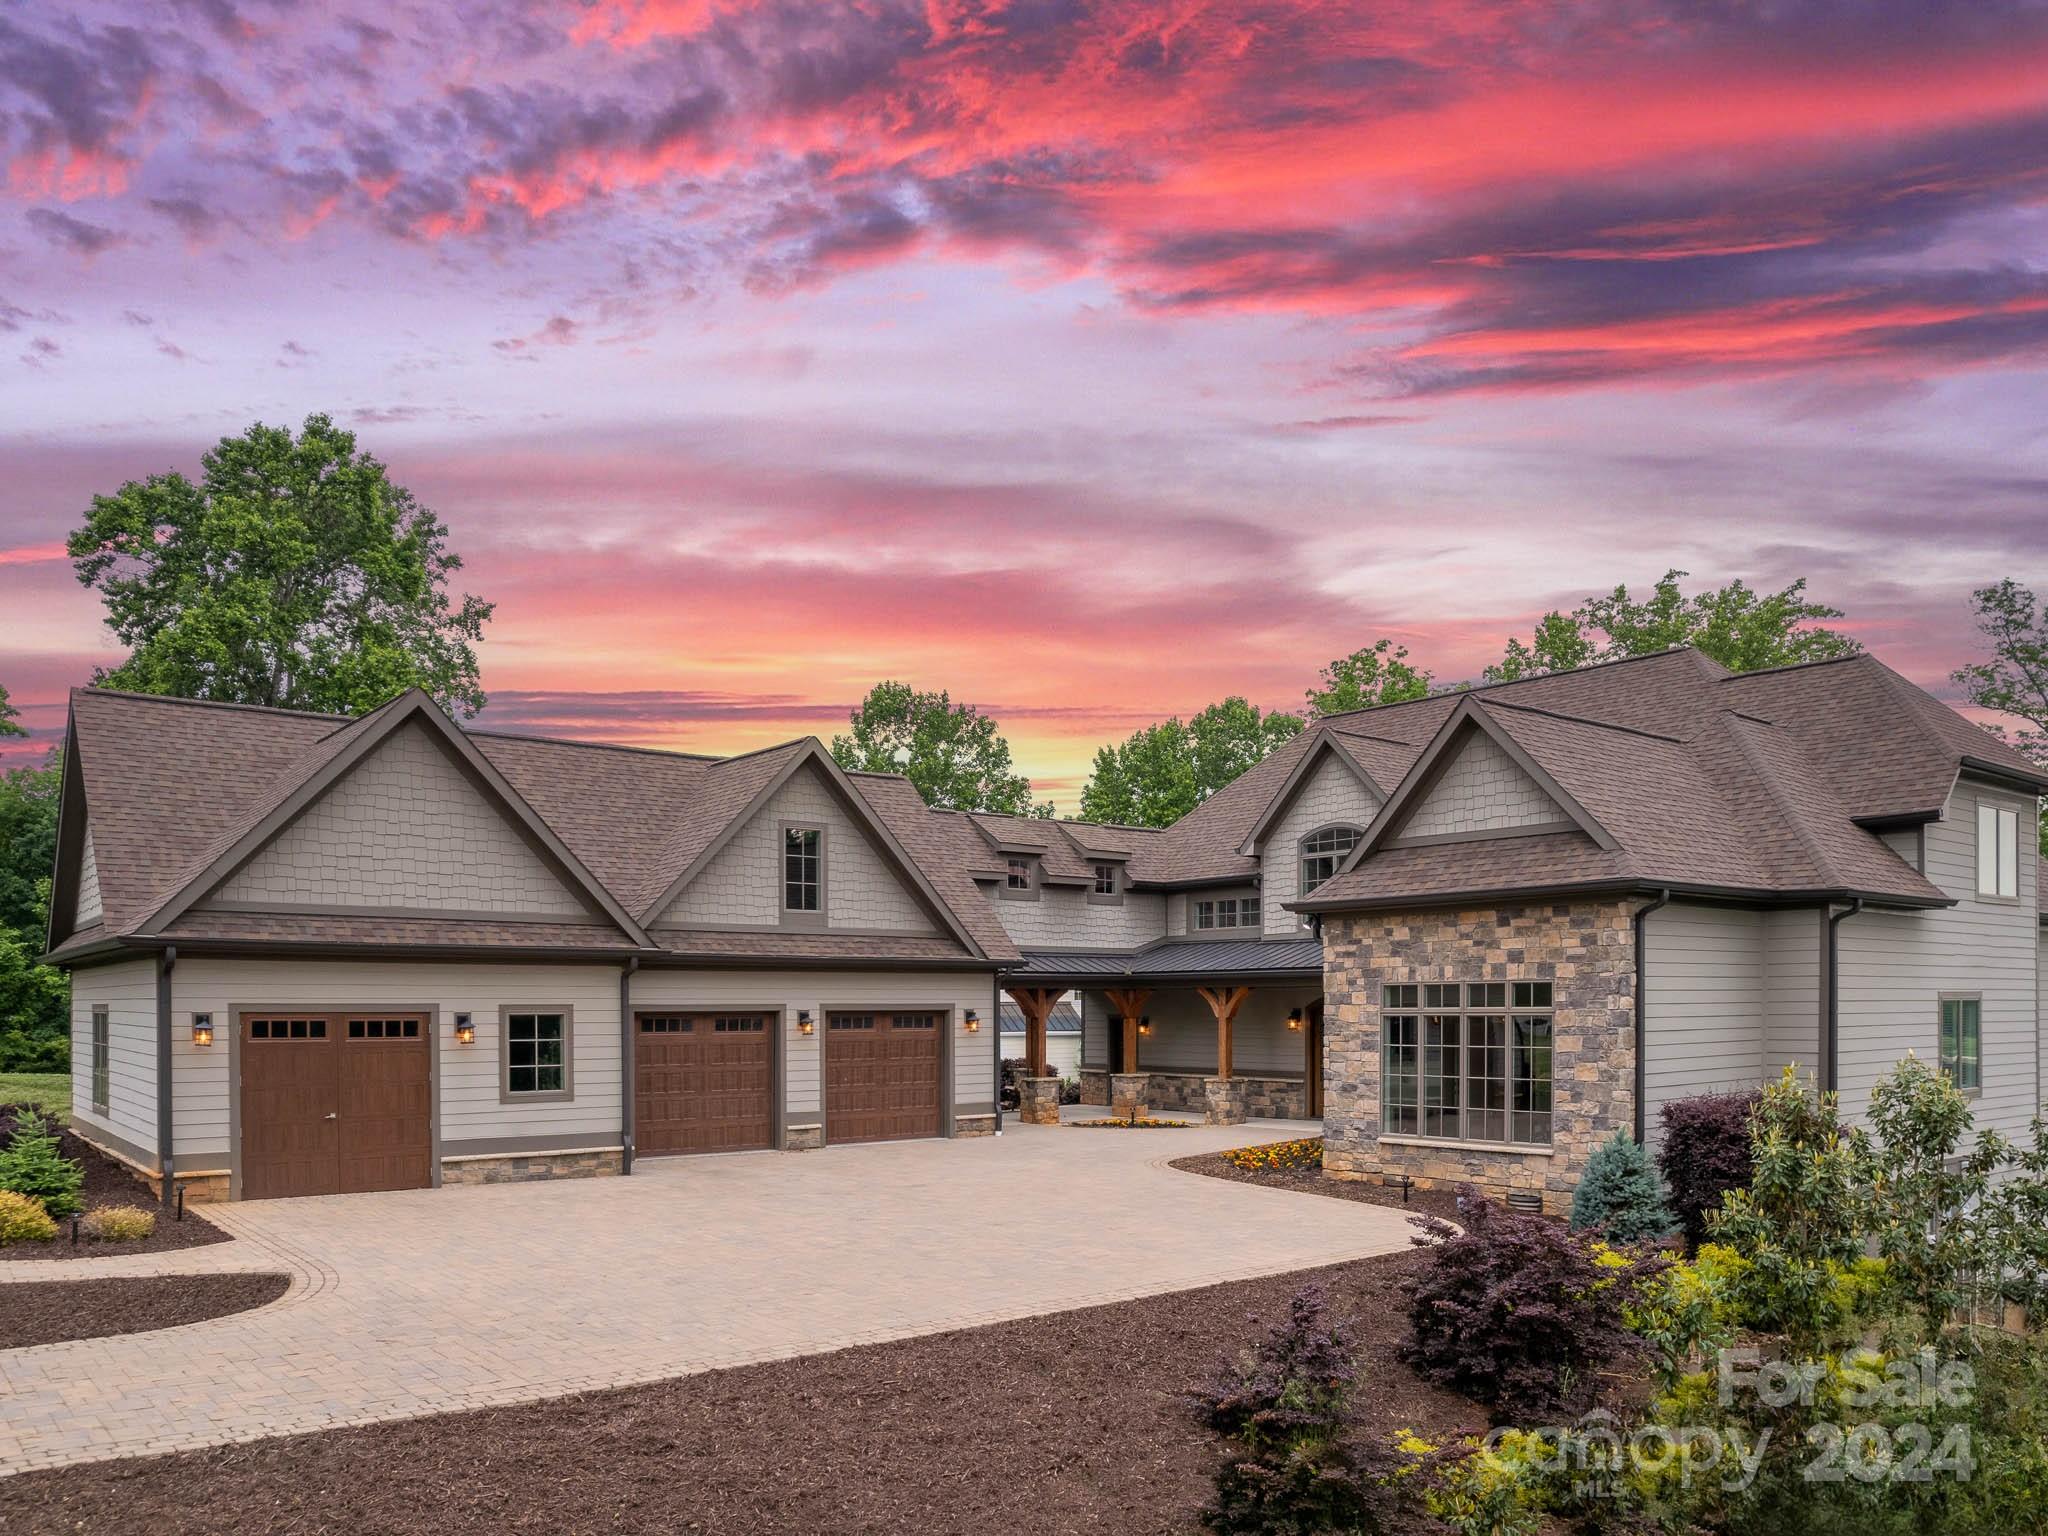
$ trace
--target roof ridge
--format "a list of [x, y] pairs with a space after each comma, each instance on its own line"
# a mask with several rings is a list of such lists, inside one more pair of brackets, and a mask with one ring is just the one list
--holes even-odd
[[1657, 651], [1613, 658], [1579, 667], [1494, 682], [1467, 683], [1432, 692], [1417, 699], [1403, 700], [1315, 716], [1316, 723], [1324, 723], [1380, 711], [1393, 710], [1443, 698], [1491, 692], [1560, 677], [1571, 676], [1630, 664], [1667, 658], [1677, 653], [1688, 652], [1703, 656], [1694, 645], [1676, 645]]
[[464, 727], [464, 734], [471, 737], [526, 742], [585, 749], [632, 753], [716, 763], [730, 760], [715, 754], [690, 752], [620, 743], [548, 736], [508, 730], [474, 730]]
[[1623, 725], [1557, 710], [1526, 704], [1518, 704], [1497, 700], [1485, 701], [1488, 708], [1499, 708], [1528, 713], [1681, 745], [1684, 739], [1637, 727]]
[[[1760, 754], [1746, 732], [1731, 726], [1728, 733], [1761, 782], [1774, 810], [1789, 828], [1812, 862], [1815, 872], [1827, 882], [1846, 885], [1847, 881], [1811, 834], [1802, 815], [1789, 803], [1777, 769]], [[1787, 736], [1785, 744], [1798, 751], [1797, 740]]]
[[1726, 676], [1715, 680], [1723, 683], [1762, 676], [1800, 670], [1804, 670], [1859, 661], [1877, 661], [1881, 668], [1890, 671], [1871, 651], [1861, 649], [1841, 655], [1738, 671], [1731, 670]]
[[[71, 697], [84, 696], [121, 698], [175, 705], [281, 715], [302, 718], [349, 722], [362, 718], [375, 710], [366, 711], [361, 715], [302, 710], [232, 701], [189, 698], [181, 695], [153, 693], [89, 685], [71, 687]], [[387, 700], [374, 707], [381, 708], [393, 701]]]

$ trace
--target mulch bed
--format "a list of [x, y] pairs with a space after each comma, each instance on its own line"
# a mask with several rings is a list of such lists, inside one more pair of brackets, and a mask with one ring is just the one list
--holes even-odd
[[1432, 1439], [1485, 1426], [1482, 1411], [1419, 1381], [1392, 1357], [1406, 1324], [1395, 1288], [1422, 1260], [1396, 1255], [1318, 1270], [542, 1403], [16, 1476], [0, 1485], [0, 1530], [9, 1533], [339, 1532], [375, 1536], [466, 1530], [545, 1533], [976, 1533], [1006, 1525], [1047, 1536], [1114, 1529], [1122, 1536], [1195, 1531], [1215, 1460], [1215, 1446], [1177, 1397], [1218, 1359], [1279, 1320], [1290, 1297], [1311, 1279], [1330, 1289], [1336, 1313], [1353, 1316], [1363, 1353], [1361, 1408], [1376, 1432], [1412, 1428]]
[[1251, 1184], [1321, 1196], [1406, 1209], [1417, 1215], [1435, 1215], [1451, 1221], [1456, 1219], [1456, 1199], [1454, 1190], [1411, 1188], [1405, 1201], [1400, 1187], [1371, 1180], [1336, 1180], [1325, 1177], [1320, 1170], [1246, 1170], [1236, 1167], [1221, 1153], [1193, 1156], [1173, 1161], [1169, 1166], [1184, 1171]]
[[232, 1274], [27, 1282], [0, 1287], [0, 1349], [138, 1333], [203, 1321], [262, 1306], [285, 1294], [290, 1278], [282, 1274]]
[[[71, 1243], [69, 1219], [59, 1219], [60, 1236], [51, 1243], [13, 1243], [0, 1246], [0, 1260], [62, 1260], [169, 1251], [228, 1241], [231, 1236], [188, 1208], [183, 1222], [172, 1220], [159, 1209], [155, 1194], [125, 1165], [105, 1156], [68, 1129], [59, 1133], [62, 1153], [82, 1163], [85, 1176], [81, 1194], [85, 1211], [104, 1205], [131, 1205], [158, 1212], [157, 1228], [150, 1237], [137, 1241], [97, 1243], [84, 1238], [75, 1246]], [[0, 1108], [0, 1146], [11, 1138], [15, 1126], [12, 1108]]]

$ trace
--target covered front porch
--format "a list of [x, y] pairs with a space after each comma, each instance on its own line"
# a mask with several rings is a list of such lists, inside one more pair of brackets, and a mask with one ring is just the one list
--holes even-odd
[[[1026, 952], [1026, 966], [1004, 978], [1007, 992], [1026, 1015], [1028, 1078], [1044, 1080], [1041, 1035], [1029, 1022], [1050, 1013], [1062, 994], [1075, 990], [1082, 1003], [1081, 1102], [1125, 1115], [1162, 1111], [1199, 1113], [1210, 1124], [1234, 1124], [1250, 1118], [1320, 1120], [1323, 1112], [1323, 1027], [1321, 945], [1313, 940], [1166, 943], [1135, 953], [1099, 955]], [[1025, 1092], [1023, 1114], [1032, 1119], [1034, 1094]]]

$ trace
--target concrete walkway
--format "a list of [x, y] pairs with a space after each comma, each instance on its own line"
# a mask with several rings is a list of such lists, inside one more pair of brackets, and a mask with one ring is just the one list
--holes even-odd
[[116, 1275], [286, 1270], [294, 1282], [279, 1302], [251, 1312], [151, 1333], [0, 1352], [0, 1473], [524, 1401], [1065, 1310], [1402, 1250], [1411, 1234], [1400, 1211], [1187, 1175], [1165, 1165], [1181, 1156], [1317, 1131], [1301, 1123], [1259, 1122], [1246, 1127], [1143, 1131], [1011, 1126], [1002, 1138], [643, 1161], [635, 1177], [261, 1202], [207, 1209], [238, 1241], [156, 1256], [0, 1265], [0, 1307], [10, 1283]]

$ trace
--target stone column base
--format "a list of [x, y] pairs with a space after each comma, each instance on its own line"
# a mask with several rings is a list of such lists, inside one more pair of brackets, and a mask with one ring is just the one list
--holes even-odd
[[1085, 1068], [1080, 1070], [1080, 1104], [1091, 1106], [1107, 1106], [1110, 1101], [1109, 1073], [1105, 1069]]
[[1246, 1085], [1239, 1080], [1210, 1077], [1204, 1080], [1205, 1124], [1232, 1125], [1244, 1123], [1246, 1116]]
[[1114, 1073], [1110, 1077], [1110, 1108], [1115, 1116], [1121, 1118], [1136, 1118], [1146, 1115], [1151, 1085], [1151, 1073]]
[[784, 1151], [806, 1151], [822, 1149], [824, 1142], [824, 1128], [821, 1124], [790, 1125], [785, 1130]]
[[1058, 1077], [1022, 1077], [1015, 1079], [1020, 1093], [1019, 1119], [1022, 1123], [1038, 1125], [1057, 1125], [1059, 1121], [1059, 1096], [1061, 1081]]

